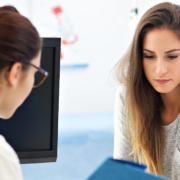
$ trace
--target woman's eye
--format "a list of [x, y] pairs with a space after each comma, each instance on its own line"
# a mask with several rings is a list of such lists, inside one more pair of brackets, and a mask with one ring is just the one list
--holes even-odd
[[152, 56], [144, 56], [145, 58], [149, 58], [150, 59], [154, 57]]
[[169, 56], [170, 59], [173, 59], [179, 57], [177, 56]]
[[[173, 59], [177, 58], [179, 56], [168, 56], [168, 58]], [[152, 56], [144, 56], [144, 58], [152, 59], [154, 57]]]

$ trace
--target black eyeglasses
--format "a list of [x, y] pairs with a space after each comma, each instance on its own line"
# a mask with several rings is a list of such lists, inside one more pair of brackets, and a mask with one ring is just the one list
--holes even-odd
[[33, 88], [37, 87], [43, 83], [46, 78], [47, 76], [48, 78], [49, 73], [43, 69], [39, 67], [38, 67], [31, 63], [27, 61], [23, 61], [25, 62], [30, 65], [31, 65], [37, 69], [38, 70], [35, 74], [35, 78], [33, 87], [35, 87]]

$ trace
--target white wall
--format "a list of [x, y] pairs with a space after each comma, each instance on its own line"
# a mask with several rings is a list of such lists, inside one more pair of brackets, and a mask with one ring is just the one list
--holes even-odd
[[121, 1], [116, 1], [108, 0], [104, 1], [98, 0], [94, 0], [88, 5], [84, 5], [84, 16], [87, 16], [87, 21], [83, 22], [78, 22], [84, 24], [84, 29], [78, 29], [81, 35], [80, 40], [83, 51], [83, 56], [86, 57], [89, 63], [89, 67], [85, 69], [75, 69], [63, 70], [61, 71], [60, 104], [60, 113], [74, 113], [97, 112], [112, 112], [114, 108], [114, 102], [117, 86], [113, 86], [109, 84], [108, 80], [108, 76], [112, 68], [115, 64], [120, 58], [126, 49], [129, 43], [130, 39], [130, 34], [128, 24], [130, 7], [131, 3], [130, 0], [122, 5]]
[[16, 7], [19, 12], [23, 15], [29, 18], [29, 14], [30, 10], [29, 9], [29, 5], [30, 1], [28, 0], [1, 0], [0, 2], [0, 6], [8, 5], [12, 5]]
[[[115, 95], [117, 88], [117, 86], [110, 85], [108, 81], [108, 76], [112, 68], [125, 52], [129, 45], [132, 39], [132, 34], [129, 28], [130, 12], [132, 4], [131, 0], [124, 1], [122, 0], [94, 0], [88, 1], [78, 0], [74, 1], [72, 0], [60, 1], [54, 0], [54, 4], [61, 2], [68, 12], [73, 11], [70, 17], [73, 23], [73, 18], [76, 18], [76, 12], [79, 12], [79, 19], [74, 26], [74, 30], [79, 34], [78, 48], [82, 55], [89, 63], [89, 67], [84, 69], [65, 69], [61, 70], [60, 75], [60, 113], [69, 113], [104, 112], [113, 112], [114, 106]], [[0, 5], [8, 4], [9, 2], [16, 6], [21, 13], [30, 18], [30, 13], [29, 6], [38, 9], [42, 17], [46, 18], [47, 12], [41, 12], [41, 8], [38, 6], [38, 2], [46, 6], [47, 2], [38, 0], [34, 1], [22, 0], [1, 0]], [[153, 5], [163, 1], [154, 0], [150, 1], [146, 0], [139, 0], [138, 2], [140, 17], [141, 17], [143, 13]], [[42, 32], [42, 28], [39, 33], [44, 37], [49, 36], [48, 31]], [[38, 29], [38, 24], [34, 23]], [[178, 3], [178, 1], [170, 1], [173, 2]], [[33, 5], [29, 2], [33, 2]], [[34, 22], [33, 18], [31, 17]]]

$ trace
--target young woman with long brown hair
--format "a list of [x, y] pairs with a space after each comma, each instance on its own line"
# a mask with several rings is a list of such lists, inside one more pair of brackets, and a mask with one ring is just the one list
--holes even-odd
[[[20, 14], [17, 9], [11, 6], [4, 6], [0, 8], [0, 118], [9, 119], [13, 115], [16, 110], [24, 101], [30, 93], [33, 87], [36, 87], [41, 84], [48, 74], [46, 71], [39, 67], [41, 55], [42, 41], [36, 29], [28, 19]], [[18, 157], [15, 152], [13, 148], [7, 143], [4, 137], [0, 134], [0, 180], [21, 180], [23, 179]], [[37, 72], [40, 72], [42, 79], [36, 79]]]
[[114, 116], [114, 159], [120, 159], [130, 160], [132, 161], [142, 163], [147, 165], [147, 170], [145, 171], [165, 176], [174, 180], [180, 179], [180, 6], [168, 2], [164, 2], [156, 5], [147, 10], [140, 20], [136, 28], [131, 45], [125, 54], [115, 66], [115, 71], [121, 86], [119, 86], [116, 97]]

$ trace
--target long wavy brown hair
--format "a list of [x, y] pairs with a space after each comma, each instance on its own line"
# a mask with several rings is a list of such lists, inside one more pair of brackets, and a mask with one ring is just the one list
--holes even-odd
[[162, 126], [162, 120], [161, 111], [164, 106], [160, 95], [152, 86], [147, 79], [144, 72], [142, 64], [142, 54], [143, 40], [147, 32], [155, 28], [158, 29], [166, 28], [176, 33], [180, 38], [180, 6], [173, 4], [169, 2], [165, 2], [156, 5], [147, 10], [140, 20], [136, 28], [133, 38], [132, 42], [129, 48], [122, 58], [117, 63], [113, 69], [119, 82], [126, 86], [126, 91], [125, 100], [126, 104], [125, 107], [126, 111], [125, 115], [126, 121], [126, 127], [128, 130], [128, 138], [131, 143], [133, 151], [130, 153], [134, 155], [134, 161], [137, 162], [142, 163], [147, 165], [146, 172], [151, 172], [157, 174], [163, 175], [163, 171], [162, 166], [165, 144], [164, 132]]

